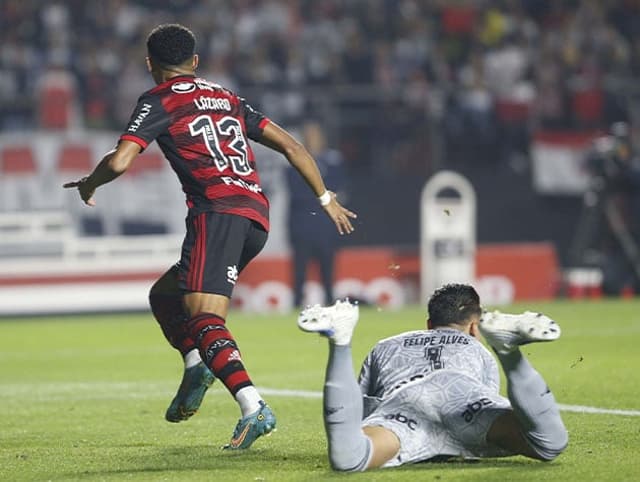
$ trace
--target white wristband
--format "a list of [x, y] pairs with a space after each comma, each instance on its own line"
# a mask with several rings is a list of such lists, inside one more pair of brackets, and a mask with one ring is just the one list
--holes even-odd
[[318, 197], [318, 199], [320, 203], [323, 207], [328, 205], [331, 201], [331, 194], [327, 189], [322, 195]]

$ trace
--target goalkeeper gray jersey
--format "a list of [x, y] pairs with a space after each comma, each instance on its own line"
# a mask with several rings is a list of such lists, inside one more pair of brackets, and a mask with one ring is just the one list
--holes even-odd
[[406, 332], [380, 341], [370, 352], [363, 363], [358, 381], [365, 398], [385, 399], [391, 393], [409, 382], [423, 378], [437, 370], [458, 371], [473, 378], [497, 394], [499, 390], [499, 373], [496, 361], [483, 344], [473, 337], [454, 329], [440, 328], [436, 329]]

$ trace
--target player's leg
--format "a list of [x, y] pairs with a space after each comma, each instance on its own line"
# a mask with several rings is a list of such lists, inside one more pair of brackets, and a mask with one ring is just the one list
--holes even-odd
[[487, 435], [488, 441], [526, 456], [542, 460], [553, 460], [564, 450], [568, 442], [568, 433], [562, 421], [555, 398], [541, 375], [536, 371], [522, 354], [518, 347], [524, 344], [541, 341], [551, 341], [560, 337], [560, 328], [554, 321], [541, 314], [528, 312], [521, 315], [508, 315], [495, 312], [484, 314], [479, 326], [482, 334], [495, 351], [506, 376], [508, 396], [514, 411], [500, 416], [493, 424]]
[[195, 339], [202, 358], [205, 363], [238, 402], [243, 416], [248, 415], [260, 409], [260, 403], [262, 399], [253, 385], [248, 373], [243, 364], [238, 346], [232, 334], [226, 324], [226, 319], [230, 300], [227, 296], [208, 293], [189, 293], [184, 296], [185, 304], [190, 314], [188, 324], [191, 336]]
[[238, 449], [247, 448], [260, 436], [271, 432], [275, 427], [275, 417], [254, 386], [242, 361], [239, 348], [226, 323], [231, 294], [239, 273], [260, 250], [266, 241], [266, 232], [258, 230], [249, 220], [238, 216], [203, 213], [190, 220], [184, 245], [180, 268], [180, 286], [185, 292], [184, 301], [189, 317], [187, 324], [189, 335], [195, 342], [205, 363], [217, 378], [222, 382], [239, 404], [242, 416], [227, 448]]
[[319, 240], [320, 242], [316, 244], [316, 252], [320, 271], [320, 275], [325, 297], [325, 303], [330, 304], [334, 302], [333, 284], [334, 278], [335, 256], [336, 246], [332, 240], [327, 240], [324, 242], [326, 240]]
[[152, 287], [149, 293], [149, 301], [152, 312], [162, 331], [165, 337], [170, 344], [184, 356], [196, 347], [194, 342], [187, 334], [185, 322], [188, 317], [183, 306], [182, 293], [178, 286], [177, 279], [178, 266], [174, 265], [157, 280]]
[[328, 307], [313, 306], [302, 311], [298, 318], [298, 325], [303, 331], [319, 333], [329, 338], [329, 355], [323, 393], [323, 405], [324, 421], [327, 437], [329, 457], [332, 468], [339, 471], [360, 471], [381, 466], [398, 452], [399, 442], [396, 436], [390, 431], [381, 427], [368, 427], [363, 430], [361, 426], [363, 411], [362, 395], [354, 374], [350, 342], [352, 334], [358, 319], [358, 307], [347, 302], [338, 301], [335, 305]]
[[306, 279], [307, 266], [308, 266], [310, 259], [310, 249], [309, 242], [303, 239], [293, 241], [293, 278], [294, 298], [293, 302], [295, 307], [301, 307], [304, 299], [304, 287]]
[[186, 329], [186, 322], [188, 318], [183, 306], [182, 294], [178, 286], [177, 279], [178, 266], [173, 266], [155, 282], [150, 291], [149, 300], [153, 315], [159, 324], [165, 337], [172, 346], [181, 353], [184, 363], [184, 371], [182, 380], [176, 395], [171, 402], [165, 414], [166, 421], [179, 422], [187, 419], [197, 412], [208, 388], [214, 382], [215, 378], [211, 372], [202, 361], [195, 343], [189, 336]]

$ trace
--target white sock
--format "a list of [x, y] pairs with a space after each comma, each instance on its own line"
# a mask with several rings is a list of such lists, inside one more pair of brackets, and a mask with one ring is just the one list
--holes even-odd
[[239, 403], [242, 415], [244, 417], [252, 413], [257, 411], [260, 407], [259, 403], [262, 399], [259, 393], [255, 387], [251, 385], [243, 388], [238, 391], [235, 395], [235, 400]]
[[201, 362], [202, 360], [199, 353], [198, 349], [194, 348], [185, 355], [184, 358], [185, 369], [191, 368]]

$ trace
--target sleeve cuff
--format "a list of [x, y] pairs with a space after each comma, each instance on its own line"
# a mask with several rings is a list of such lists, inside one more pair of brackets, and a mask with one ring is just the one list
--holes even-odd
[[132, 134], [123, 134], [120, 138], [120, 140], [125, 140], [133, 142], [138, 144], [142, 149], [143, 150], [147, 148], [149, 143], [139, 137], [131, 135]]

